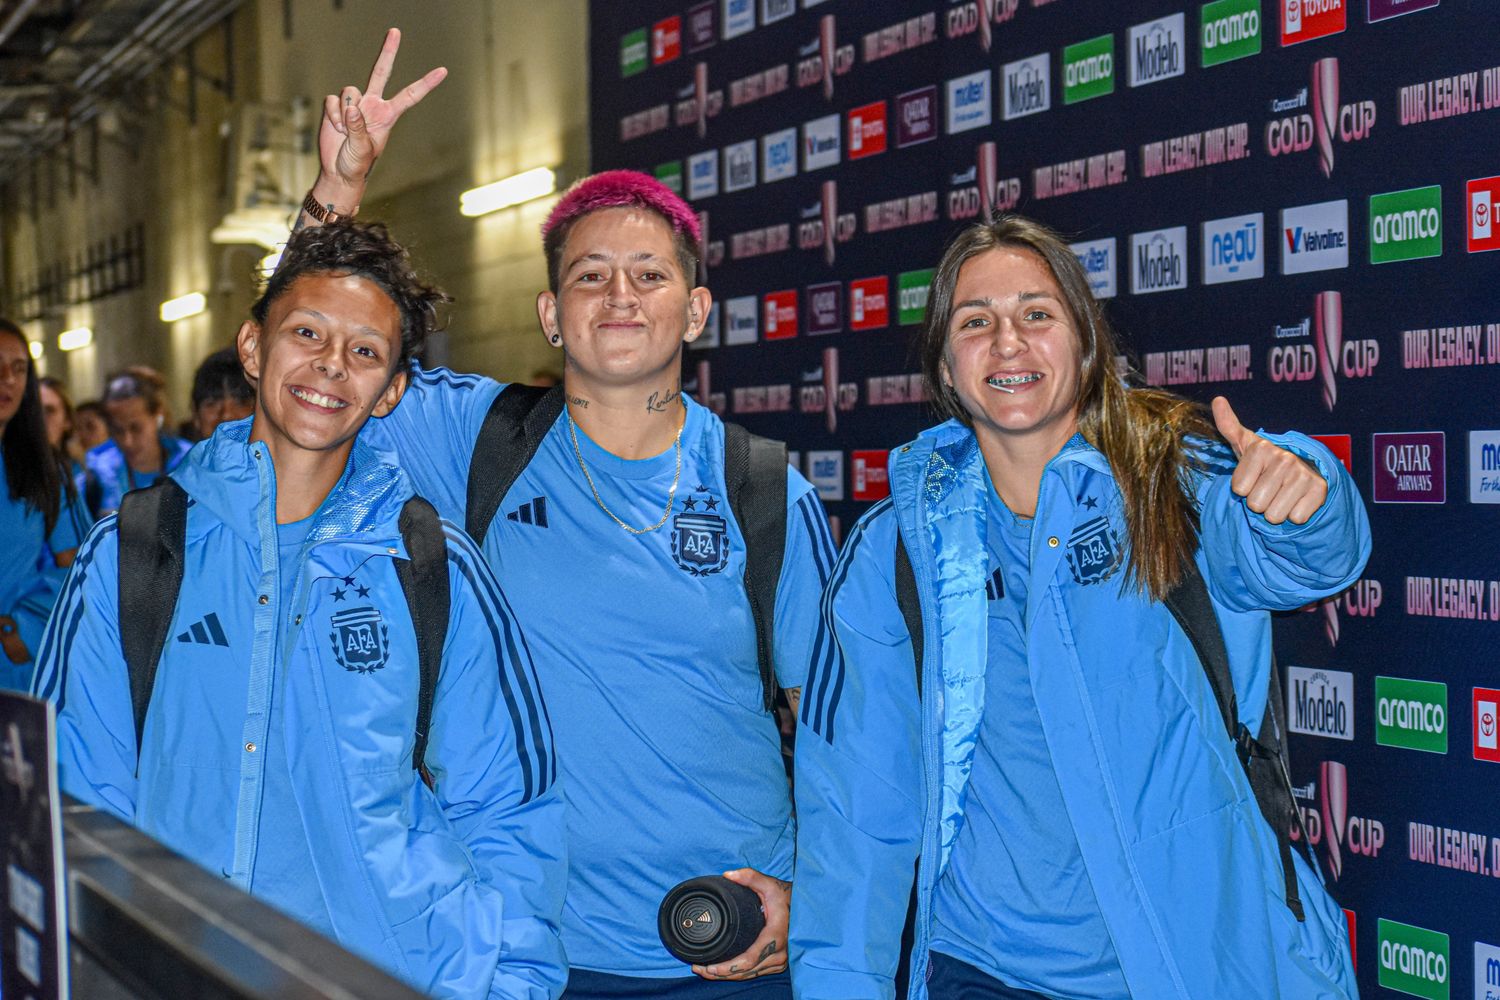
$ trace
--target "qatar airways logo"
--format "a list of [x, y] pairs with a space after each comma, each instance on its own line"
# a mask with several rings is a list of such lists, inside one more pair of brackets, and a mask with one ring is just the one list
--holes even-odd
[[1352, 856], [1377, 857], [1386, 842], [1386, 831], [1382, 821], [1349, 814], [1349, 786], [1347, 769], [1342, 762], [1329, 760], [1321, 763], [1317, 778], [1303, 786], [1292, 788], [1302, 821], [1301, 828], [1291, 830], [1292, 841], [1299, 841], [1305, 830], [1309, 846], [1321, 849], [1327, 861], [1327, 868], [1335, 882], [1341, 877], [1347, 858]]
[[1339, 379], [1365, 378], [1372, 375], [1380, 360], [1379, 343], [1374, 339], [1344, 339], [1342, 295], [1335, 290], [1317, 293], [1312, 321], [1288, 327], [1277, 326], [1277, 337], [1294, 336], [1298, 330], [1311, 332], [1312, 344], [1280, 343], [1273, 345], [1268, 356], [1268, 372], [1273, 382], [1300, 382], [1317, 380], [1325, 406], [1332, 413], [1338, 399]]
[[[1316, 61], [1312, 67], [1311, 85], [1291, 97], [1271, 101], [1272, 114], [1283, 115], [1268, 121], [1265, 132], [1266, 152], [1271, 156], [1301, 153], [1316, 148], [1319, 166], [1325, 177], [1331, 177], [1335, 162], [1335, 143], [1352, 143], [1369, 138], [1377, 118], [1375, 101], [1371, 100], [1340, 104], [1340, 77], [1337, 57], [1327, 57]], [[1299, 113], [1287, 115], [1283, 112], [1294, 110]]]

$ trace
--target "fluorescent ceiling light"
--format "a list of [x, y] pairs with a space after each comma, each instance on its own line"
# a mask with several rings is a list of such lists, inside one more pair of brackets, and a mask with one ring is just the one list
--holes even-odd
[[93, 337], [93, 331], [87, 327], [81, 327], [61, 332], [58, 337], [58, 346], [63, 351], [70, 351], [85, 347], [92, 343]]
[[170, 323], [202, 313], [206, 307], [206, 300], [204, 294], [200, 292], [193, 292], [162, 302], [159, 308], [159, 315], [162, 322]]
[[466, 216], [478, 216], [548, 195], [556, 191], [556, 174], [552, 168], [538, 167], [465, 192], [461, 196], [461, 213]]
[[259, 266], [262, 277], [268, 279], [273, 275], [280, 262], [282, 255], [282, 249], [276, 249], [264, 256], [261, 260]]
[[32, 358], [38, 360], [42, 358], [44, 351], [44, 344], [40, 341], [33, 340], [29, 342], [29, 351]]

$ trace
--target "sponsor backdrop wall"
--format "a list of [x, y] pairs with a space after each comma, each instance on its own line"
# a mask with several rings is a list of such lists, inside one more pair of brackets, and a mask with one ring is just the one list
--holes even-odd
[[686, 390], [754, 431], [786, 439], [843, 528], [885, 492], [885, 452], [929, 423], [911, 346], [940, 247], [961, 225], [994, 209], [1020, 209], [1070, 233], [1145, 379], [1205, 399], [1226, 394], [1248, 425], [1316, 433], [1346, 462], [1368, 501], [1376, 546], [1365, 578], [1340, 598], [1277, 622], [1294, 739], [1293, 779], [1313, 846], [1352, 925], [1364, 993], [1500, 999], [1500, 655], [1500, 252], [1500, 48], [1500, 15], [1489, 0], [1137, 0], [710, 0], [592, 3], [592, 143], [595, 168], [629, 166], [655, 173], [692, 200], [708, 230], [706, 277], [719, 306], [686, 368]]

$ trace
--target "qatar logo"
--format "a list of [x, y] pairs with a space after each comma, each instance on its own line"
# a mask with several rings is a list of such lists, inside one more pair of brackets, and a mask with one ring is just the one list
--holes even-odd
[[1335, 164], [1335, 141], [1348, 144], [1370, 138], [1376, 119], [1376, 104], [1371, 100], [1340, 104], [1340, 75], [1337, 57], [1318, 59], [1312, 66], [1310, 87], [1293, 98], [1271, 101], [1273, 113], [1305, 108], [1299, 113], [1272, 119], [1266, 125], [1265, 140], [1268, 155], [1273, 156], [1301, 153], [1316, 148], [1320, 171], [1327, 177], [1331, 177]]

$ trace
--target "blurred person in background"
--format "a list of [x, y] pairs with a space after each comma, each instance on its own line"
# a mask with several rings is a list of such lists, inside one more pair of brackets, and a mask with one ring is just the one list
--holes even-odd
[[43, 628], [90, 521], [48, 440], [40, 384], [26, 338], [16, 325], [0, 318], [0, 451], [0, 539], [5, 540], [0, 565], [0, 689], [25, 690], [29, 685]]
[[252, 415], [255, 401], [254, 389], [246, 379], [238, 357], [232, 348], [226, 348], [210, 355], [201, 363], [194, 376], [191, 401], [193, 410], [191, 423], [194, 440], [207, 440], [220, 423], [236, 420]]
[[81, 459], [82, 455], [73, 432], [74, 426], [74, 408], [63, 381], [51, 376], [42, 376], [39, 380], [40, 394], [48, 442], [50, 446], [75, 464]]
[[190, 443], [167, 433], [164, 428], [170, 424], [163, 377], [152, 368], [136, 365], [112, 374], [108, 380], [102, 402], [108, 419], [112, 439], [87, 453], [85, 464], [100, 481], [101, 493], [97, 513], [101, 515], [117, 510], [123, 495], [131, 490], [151, 485], [175, 467], [191, 447]]
[[108, 417], [100, 400], [87, 400], [75, 406], [73, 418], [73, 434], [80, 452], [80, 461], [90, 451], [108, 441], [109, 437]]

